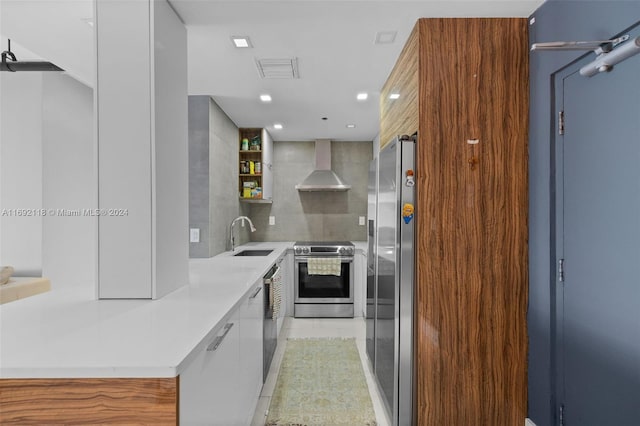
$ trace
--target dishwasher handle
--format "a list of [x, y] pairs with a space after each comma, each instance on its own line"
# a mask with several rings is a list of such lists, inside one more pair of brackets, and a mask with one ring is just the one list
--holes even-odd
[[271, 269], [263, 278], [263, 283], [266, 284], [271, 284], [273, 283], [273, 279], [280, 271], [281, 267], [276, 265], [274, 265]]

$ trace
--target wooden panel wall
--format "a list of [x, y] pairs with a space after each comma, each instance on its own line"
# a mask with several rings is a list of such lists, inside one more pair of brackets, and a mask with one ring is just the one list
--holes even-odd
[[[404, 134], [411, 135], [418, 130], [418, 50], [418, 28], [415, 27], [403, 49], [387, 81], [381, 90], [380, 107], [380, 142], [381, 148], [391, 141], [394, 136]], [[391, 93], [399, 93], [401, 97], [395, 100], [388, 99]]]
[[[526, 418], [526, 356], [527, 350], [526, 317], [528, 284], [527, 245], [528, 190], [527, 186], [528, 94], [528, 67], [527, 24], [525, 19], [421, 19], [419, 23], [420, 117], [417, 151], [417, 278], [416, 303], [417, 424], [427, 426], [451, 425], [521, 426]], [[468, 144], [469, 139], [478, 139], [478, 145]]]
[[96, 424], [121, 424], [174, 425], [178, 424], [178, 378], [154, 378], [132, 379], [127, 378], [83, 379], [0, 379], [0, 424], [42, 425], [49, 424], [81, 425]]

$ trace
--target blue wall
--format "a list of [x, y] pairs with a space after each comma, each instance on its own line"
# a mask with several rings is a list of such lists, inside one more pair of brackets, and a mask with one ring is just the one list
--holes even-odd
[[[551, 246], [552, 232], [550, 219], [551, 135], [554, 124], [552, 120], [554, 100], [551, 94], [551, 75], [585, 53], [570, 52], [536, 52], [531, 54], [530, 71], [530, 88], [531, 94], [529, 156], [530, 179], [529, 236], [529, 277], [530, 283], [528, 321], [529, 343], [528, 377], [529, 383], [529, 417], [539, 426], [549, 426], [557, 424], [555, 416], [554, 374], [552, 370], [552, 329], [551, 312], [554, 302], [551, 291], [555, 278], [555, 270], [551, 264]], [[548, 0], [532, 16], [536, 22], [530, 26], [530, 43], [549, 41], [605, 40], [630, 27], [640, 20], [640, 1]]]

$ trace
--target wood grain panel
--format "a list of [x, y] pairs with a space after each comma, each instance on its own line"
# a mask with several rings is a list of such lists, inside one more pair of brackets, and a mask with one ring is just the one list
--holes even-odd
[[162, 378], [50, 379], [0, 379], [0, 424], [42, 425], [49, 424], [82, 425], [94, 424], [161, 425], [176, 425], [178, 421], [178, 377], [174, 378]]
[[[380, 107], [380, 142], [381, 148], [391, 141], [394, 136], [404, 134], [411, 135], [418, 130], [418, 50], [418, 29], [416, 25], [410, 35], [387, 81], [381, 90]], [[399, 93], [401, 97], [395, 100], [388, 99], [391, 93]]]
[[[526, 396], [527, 220], [528, 56], [526, 19], [421, 19], [419, 23], [419, 103], [420, 118], [417, 151], [417, 266], [416, 315], [417, 408], [418, 424], [427, 426], [452, 425], [520, 426], [526, 418]], [[467, 139], [479, 139], [477, 146], [468, 144]]]

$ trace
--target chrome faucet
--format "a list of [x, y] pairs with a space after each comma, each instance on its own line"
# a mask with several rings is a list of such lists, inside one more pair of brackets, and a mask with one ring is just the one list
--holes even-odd
[[242, 221], [244, 227], [244, 223], [245, 219], [249, 223], [251, 232], [255, 232], [256, 230], [252, 222], [248, 217], [244, 216], [239, 216], [232, 221], [230, 227], [230, 235], [231, 251], [234, 251], [235, 245], [235, 239], [233, 233], [233, 228], [236, 223], [240, 221]]

